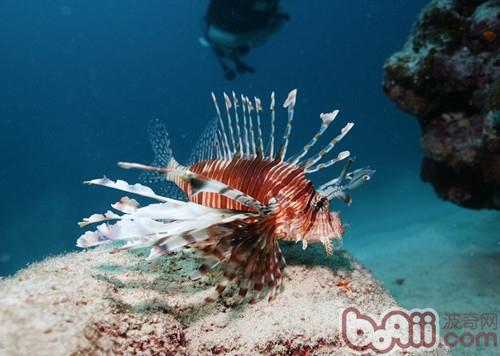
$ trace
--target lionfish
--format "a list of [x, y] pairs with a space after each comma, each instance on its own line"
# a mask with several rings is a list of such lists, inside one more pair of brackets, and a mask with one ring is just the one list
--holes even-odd
[[[278, 240], [301, 241], [304, 249], [311, 243], [322, 243], [328, 255], [333, 252], [332, 240], [341, 240], [344, 230], [339, 214], [330, 210], [330, 203], [334, 197], [350, 204], [351, 198], [348, 192], [371, 178], [375, 171], [368, 167], [349, 171], [352, 160], [349, 151], [343, 151], [328, 161], [319, 163], [354, 126], [350, 122], [318, 153], [308, 157], [310, 151], [337, 116], [338, 110], [320, 115], [321, 127], [297, 155], [286, 158], [297, 93], [296, 89], [290, 92], [283, 105], [288, 115], [281, 146], [275, 150], [275, 93], [270, 94], [270, 135], [265, 149], [261, 118], [264, 109], [261, 100], [255, 97], [253, 102], [243, 94], [240, 101], [233, 92], [231, 97], [224, 93], [225, 115], [221, 113], [216, 97], [212, 92], [216, 116], [202, 138], [189, 165], [185, 166], [177, 162], [173, 155], [170, 140], [164, 125], [156, 119], [149, 124], [149, 134], [156, 160], [151, 165], [123, 162], [117, 163], [122, 168], [144, 170], [146, 181], [174, 184], [183, 191], [188, 201], [159, 195], [150, 188], [140, 184], [131, 185], [121, 180], [113, 181], [105, 177], [86, 182], [87, 184], [105, 186], [159, 201], [141, 208], [136, 200], [125, 197], [111, 206], [119, 213], [109, 211], [104, 214], [95, 214], [79, 223], [81, 227], [94, 223], [101, 223], [94, 232], [88, 231], [78, 239], [77, 246], [86, 247], [117, 241], [126, 242], [117, 249], [151, 248], [147, 261], [190, 246], [213, 261], [213, 266], [201, 265], [200, 272], [208, 272], [214, 265], [221, 265], [225, 279], [215, 289], [214, 296], [207, 298], [213, 300], [232, 284], [238, 288], [237, 300], [254, 302], [267, 296], [271, 301], [282, 287], [285, 262]], [[316, 189], [306, 176], [343, 160], [347, 160], [339, 175]]]

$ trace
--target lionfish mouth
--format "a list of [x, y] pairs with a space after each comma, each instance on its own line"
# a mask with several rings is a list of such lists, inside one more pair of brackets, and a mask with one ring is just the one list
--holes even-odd
[[[150, 248], [149, 261], [189, 246], [222, 267], [226, 280], [217, 286], [211, 300], [223, 294], [229, 284], [238, 286], [237, 303], [248, 301], [255, 302], [267, 296], [271, 301], [282, 287], [282, 271], [286, 264], [277, 240], [302, 240], [304, 249], [308, 243], [323, 242], [328, 254], [332, 254], [333, 248], [330, 240], [341, 240], [343, 229], [338, 213], [330, 213], [330, 201], [335, 198], [350, 204], [351, 198], [348, 192], [369, 180], [375, 172], [367, 167], [348, 172], [351, 164], [350, 151], [343, 151], [328, 161], [319, 163], [355, 125], [349, 122], [318, 154], [309, 156], [310, 151], [337, 116], [338, 110], [320, 115], [321, 123], [319, 130], [298, 154], [286, 158], [288, 144], [293, 122], [297, 90], [291, 90], [283, 105], [287, 113], [287, 121], [281, 145], [275, 150], [275, 93], [271, 95], [270, 110], [270, 128], [266, 145], [261, 123], [264, 108], [260, 99], [251, 100], [243, 95], [238, 99], [233, 91], [232, 98], [224, 92], [225, 116], [221, 112], [216, 97], [212, 92], [217, 117], [207, 128], [194, 149], [189, 163], [183, 166], [174, 159], [170, 140], [164, 125], [156, 119], [149, 124], [149, 132], [155, 158], [151, 165], [123, 162], [118, 163], [124, 169], [142, 169], [141, 181], [149, 183], [157, 183], [165, 194], [159, 194], [143, 184], [131, 185], [121, 180], [115, 181], [105, 178], [91, 180], [85, 183], [108, 187], [158, 201], [142, 207], [138, 201], [125, 196], [111, 207], [115, 210], [100, 214], [94, 214], [79, 223], [81, 227], [98, 223], [96, 230], [84, 233], [77, 241], [77, 246], [86, 247], [119, 242], [118, 250]], [[325, 169], [344, 159], [348, 159], [339, 176], [325, 183], [316, 191], [306, 175]], [[199, 270], [204, 273], [211, 271], [204, 265]]]

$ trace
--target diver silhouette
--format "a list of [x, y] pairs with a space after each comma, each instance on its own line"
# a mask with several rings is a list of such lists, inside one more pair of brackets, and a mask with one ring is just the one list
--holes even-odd
[[[203, 21], [203, 36], [199, 41], [204, 45], [212, 48], [224, 72], [225, 77], [230, 80], [235, 78], [237, 73], [255, 72], [255, 69], [244, 62], [240, 57], [249, 53], [251, 48], [263, 43], [289, 19], [289, 15], [279, 11], [279, 0], [211, 0]], [[234, 63], [233, 68], [230, 61]]]

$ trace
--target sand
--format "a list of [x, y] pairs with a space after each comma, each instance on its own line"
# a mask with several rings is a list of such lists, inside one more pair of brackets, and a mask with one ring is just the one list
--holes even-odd
[[[345, 243], [345, 247], [382, 282], [387, 290], [393, 295], [401, 306], [408, 309], [417, 308], [433, 308], [439, 313], [442, 327], [446, 324], [446, 314], [489, 313], [500, 315], [500, 214], [495, 211], [473, 211], [454, 206], [450, 203], [436, 204], [430, 196], [426, 199], [428, 203], [415, 207], [401, 207], [395, 211], [407, 212], [392, 220], [392, 226], [388, 223], [357, 228]], [[459, 346], [452, 348], [453, 355], [499, 355], [498, 347], [484, 346], [463, 347]], [[441, 328], [441, 336], [454, 330]], [[462, 331], [475, 333], [479, 330], [467, 329]], [[404, 221], [403, 215], [408, 217], [408, 221]]]
[[[234, 307], [232, 297], [228, 296], [208, 305], [203, 301], [221, 277], [218, 272], [195, 280], [191, 279], [201, 262], [189, 251], [166, 257], [151, 263], [145, 263], [141, 254], [113, 253], [99, 249], [53, 257], [23, 269], [13, 276], [0, 280], [0, 355], [24, 355], [151, 354], [233, 354], [348, 355], [352, 353], [339, 335], [339, 312], [344, 307], [355, 306], [368, 313], [378, 315], [397, 304], [374, 277], [345, 251], [339, 251], [333, 258], [324, 256], [324, 252], [314, 247], [304, 251], [297, 244], [283, 248], [288, 262], [284, 291], [271, 304], [266, 301]], [[441, 347], [427, 354], [447, 355], [447, 348]]]

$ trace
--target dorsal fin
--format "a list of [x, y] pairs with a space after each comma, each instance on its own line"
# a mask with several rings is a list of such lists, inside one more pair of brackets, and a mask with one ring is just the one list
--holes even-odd
[[245, 97], [245, 104], [247, 108], [248, 116], [249, 129], [250, 137], [249, 135], [250, 145], [250, 155], [255, 156], [256, 154], [256, 146], [254, 128], [253, 121], [253, 117], [252, 113], [254, 112], [254, 109], [252, 104], [248, 97]]
[[290, 161], [291, 164], [297, 164], [310, 150], [317, 142], [333, 120], [335, 119], [339, 112], [338, 110], [334, 110], [333, 112], [325, 114], [323, 112], [320, 116], [322, 123], [319, 130], [303, 148], [301, 153], [293, 157]]
[[236, 127], [237, 139], [236, 141], [237, 145], [236, 151], [239, 152], [240, 156], [244, 156], [242, 137], [242, 135], [240, 125], [238, 112], [239, 104], [234, 91], [232, 92], [233, 102], [233, 106], [234, 110]]
[[249, 135], [247, 119], [247, 107], [245, 102], [245, 98], [243, 94], [241, 94], [241, 105], [242, 109], [243, 127], [243, 135], [244, 151], [243, 151], [245, 156], [249, 156], [250, 154], [250, 150]]
[[304, 166], [306, 170], [318, 162], [323, 157], [327, 154], [334, 148], [336, 144], [342, 140], [345, 136], [352, 128], [355, 125], [351, 122], [350, 122], [343, 128], [342, 129], [340, 134], [338, 135], [327, 144], [319, 153], [307, 160]]
[[220, 110], [217, 101], [215, 94], [212, 92], [211, 94], [216, 111], [218, 119], [218, 123], [220, 127], [223, 144], [221, 148], [224, 154], [224, 158], [226, 159], [230, 159], [231, 157], [228, 138], [225, 130], [225, 126], [223, 122]]
[[260, 156], [262, 156], [264, 152], [263, 138], [262, 131], [261, 123], [260, 114], [263, 110], [260, 98], [254, 97], [257, 122], [258, 137], [259, 143], [257, 154]]
[[283, 137], [283, 142], [278, 153], [277, 158], [281, 161], [283, 161], [287, 151], [293, 120], [294, 113], [294, 109], [296, 101], [297, 89], [293, 89], [295, 90], [290, 91], [287, 98], [282, 106], [287, 109], [288, 114], [288, 118], [285, 130]]
[[287, 110], [288, 118], [283, 136], [283, 141], [276, 153], [275, 148], [276, 116], [276, 101], [275, 92], [271, 92], [270, 109], [270, 126], [268, 148], [265, 152], [261, 118], [263, 109], [262, 101], [254, 96], [254, 105], [247, 96], [239, 93], [239, 99], [234, 91], [229, 95], [223, 93], [227, 119], [225, 123], [215, 94], [211, 93], [212, 99], [217, 116], [215, 120], [210, 122], [194, 149], [189, 162], [194, 163], [198, 161], [210, 159], [218, 159], [229, 160], [237, 157], [244, 158], [250, 158], [261, 157], [265, 159], [275, 159], [283, 161], [286, 154], [293, 121], [297, 90], [293, 89], [288, 95], [283, 105]]
[[271, 114], [271, 129], [270, 133], [269, 150], [269, 156], [267, 156], [271, 159], [274, 159], [274, 148], [275, 120], [275, 93], [274, 90], [271, 94], [271, 102], [270, 106]]
[[321, 163], [317, 165], [312, 167], [306, 168], [305, 172], [308, 173], [313, 173], [325, 168], [327, 168], [336, 163], [340, 161], [345, 159], [350, 156], [350, 152], [348, 151], [341, 151], [338, 155], [338, 156], [324, 163]]
[[225, 103], [227, 118], [228, 125], [231, 139], [232, 147], [231, 151], [233, 155], [236, 153], [236, 146], [232, 121], [230, 111], [230, 109], [232, 105], [229, 96], [224, 92], [223, 94]]

